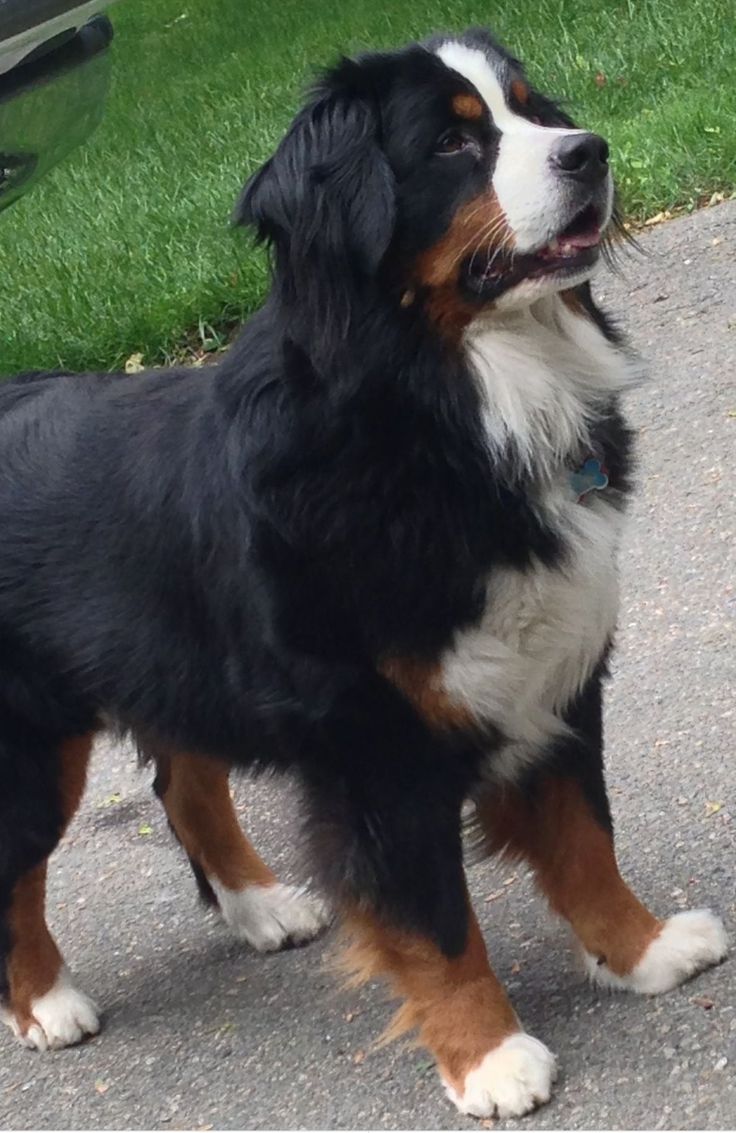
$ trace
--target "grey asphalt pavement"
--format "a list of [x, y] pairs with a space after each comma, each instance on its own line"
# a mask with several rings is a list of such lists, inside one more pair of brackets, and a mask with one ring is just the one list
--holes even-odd
[[[473, 1128], [445, 1100], [425, 1053], [400, 1045], [370, 1049], [391, 1013], [378, 987], [339, 993], [325, 962], [335, 944], [329, 938], [303, 950], [263, 958], [232, 942], [214, 914], [202, 912], [182, 853], [173, 845], [145, 773], [139, 774], [129, 751], [107, 747], [97, 759], [84, 806], [53, 864], [49, 903], [50, 919], [80, 985], [97, 999], [104, 1012], [104, 1033], [80, 1048], [41, 1056], [22, 1049], [0, 1033], [0, 1126], [15, 1128]], [[733, 935], [736, 923], [735, 646], [736, 608], [735, 492], [736, 410], [736, 201], [648, 230], [641, 239], [648, 256], [627, 260], [623, 279], [603, 275], [596, 290], [619, 313], [650, 368], [650, 382], [628, 397], [630, 415], [640, 431], [641, 483], [623, 561], [623, 611], [607, 715], [609, 775], [622, 869], [657, 914], [706, 905], [721, 911]], [[505, 1124], [509, 1128], [728, 1128], [736, 1125], [736, 958], [664, 997], [645, 999], [600, 993], [584, 985], [563, 928], [548, 915], [522, 870], [485, 864], [471, 871], [471, 886], [496, 969], [506, 982], [525, 1026], [559, 1054], [561, 1075], [553, 1102], [534, 1116]], [[239, 805], [263, 854], [287, 875], [295, 870], [288, 846], [294, 827], [294, 800], [285, 786], [260, 782], [238, 786]]]

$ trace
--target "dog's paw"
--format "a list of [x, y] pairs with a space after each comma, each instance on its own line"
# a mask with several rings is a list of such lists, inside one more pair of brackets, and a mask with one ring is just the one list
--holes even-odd
[[40, 1051], [60, 1049], [80, 1042], [87, 1037], [98, 1033], [100, 1026], [97, 1007], [88, 997], [73, 985], [67, 972], [63, 968], [53, 987], [46, 993], [31, 1002], [31, 1021], [22, 1025], [11, 1009], [3, 1009], [1, 1018], [12, 1030], [15, 1036], [23, 1046]]
[[593, 982], [618, 990], [630, 990], [643, 994], [656, 994], [670, 990], [704, 969], [722, 961], [727, 954], [728, 942], [723, 923], [708, 909], [699, 909], [678, 913], [664, 922], [657, 936], [653, 939], [636, 965], [628, 975], [617, 975], [595, 957], [585, 952], [584, 961], [589, 977]]
[[443, 1080], [447, 1095], [462, 1113], [478, 1117], [491, 1117], [495, 1115], [501, 1118], [518, 1117], [549, 1101], [553, 1083], [556, 1077], [556, 1059], [544, 1044], [523, 1031], [508, 1037], [486, 1055], [474, 1069], [467, 1073], [461, 1087], [457, 1089]]
[[329, 908], [322, 900], [300, 888], [279, 883], [267, 886], [252, 885], [240, 890], [231, 890], [212, 882], [223, 917], [236, 937], [247, 942], [259, 952], [268, 952], [306, 943], [316, 937], [331, 920]]

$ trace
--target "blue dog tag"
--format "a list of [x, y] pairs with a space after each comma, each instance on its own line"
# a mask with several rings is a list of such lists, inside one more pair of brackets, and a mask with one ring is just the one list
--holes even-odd
[[579, 468], [570, 472], [570, 484], [579, 502], [591, 491], [605, 489], [609, 483], [609, 478], [599, 459], [591, 457]]

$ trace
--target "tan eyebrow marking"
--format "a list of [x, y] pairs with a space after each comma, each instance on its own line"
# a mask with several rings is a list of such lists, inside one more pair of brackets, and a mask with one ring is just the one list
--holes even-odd
[[512, 81], [510, 89], [512, 94], [520, 104], [524, 105], [529, 100], [530, 90], [527, 84], [522, 79], [516, 79]]
[[476, 96], [471, 94], [463, 93], [455, 96], [452, 101], [452, 106], [455, 113], [460, 117], [472, 120], [475, 120], [481, 117], [483, 113], [483, 106], [481, 100]]

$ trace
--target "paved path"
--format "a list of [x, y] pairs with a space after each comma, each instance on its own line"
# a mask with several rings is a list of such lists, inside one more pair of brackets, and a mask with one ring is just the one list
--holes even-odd
[[[473, 1128], [446, 1104], [424, 1053], [395, 1046], [366, 1054], [390, 1013], [376, 989], [337, 994], [324, 962], [331, 942], [264, 959], [231, 942], [215, 917], [199, 910], [192, 882], [149, 791], [148, 776], [138, 776], [129, 755], [118, 749], [99, 758], [84, 807], [56, 861], [50, 896], [50, 917], [81, 985], [97, 998], [104, 1011], [105, 1033], [82, 1048], [41, 1057], [22, 1050], [0, 1033], [0, 1126], [17, 1128], [403, 1127]], [[599, 290], [621, 313], [651, 368], [651, 383], [630, 397], [630, 413], [641, 432], [641, 488], [624, 559], [624, 609], [608, 714], [609, 770], [622, 864], [638, 890], [659, 913], [702, 904], [718, 908], [734, 931], [736, 916], [735, 626], [736, 278], [736, 202], [652, 230], [641, 239], [650, 257], [628, 262], [624, 279], [603, 278]], [[659, 1000], [601, 995], [581, 982], [562, 928], [548, 917], [521, 870], [485, 866], [473, 870], [472, 887], [497, 970], [508, 985], [524, 1024], [560, 1055], [561, 1077], [553, 1104], [510, 1128], [726, 1128], [736, 1125], [736, 959]], [[275, 864], [287, 867], [293, 801], [285, 790], [261, 783], [247, 789], [256, 841]]]

